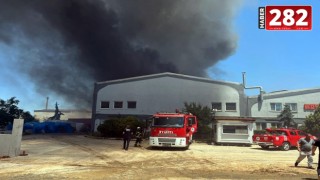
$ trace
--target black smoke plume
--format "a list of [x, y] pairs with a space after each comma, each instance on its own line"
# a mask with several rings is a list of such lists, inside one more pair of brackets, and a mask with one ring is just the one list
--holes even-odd
[[87, 0], [0, 0], [0, 43], [13, 47], [17, 50], [20, 57], [11, 62], [17, 64], [21, 72], [25, 73], [36, 86], [38, 91], [46, 96], [49, 91], [63, 97], [68, 103], [90, 107], [94, 82], [165, 72], [172, 72], [205, 77], [207, 68], [224, 59], [235, 51], [236, 39], [232, 31], [232, 21], [236, 5], [240, 5], [234, 0]]

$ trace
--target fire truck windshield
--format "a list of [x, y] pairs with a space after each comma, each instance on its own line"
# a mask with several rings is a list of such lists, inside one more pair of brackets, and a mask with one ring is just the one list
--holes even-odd
[[184, 124], [183, 117], [154, 117], [153, 119], [152, 126], [163, 127], [183, 127]]

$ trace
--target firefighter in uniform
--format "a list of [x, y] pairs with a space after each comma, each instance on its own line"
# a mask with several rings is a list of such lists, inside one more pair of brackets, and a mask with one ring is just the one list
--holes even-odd
[[131, 139], [132, 132], [130, 127], [131, 126], [127, 125], [123, 132], [123, 148], [124, 150], [128, 150], [130, 141]]
[[137, 130], [135, 135], [136, 139], [135, 145], [133, 146], [137, 147], [137, 146], [141, 147], [142, 137], [142, 132], [140, 127], [137, 127]]

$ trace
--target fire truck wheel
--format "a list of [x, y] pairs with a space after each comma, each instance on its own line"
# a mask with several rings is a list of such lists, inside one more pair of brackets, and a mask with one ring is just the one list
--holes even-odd
[[291, 147], [289, 142], [283, 142], [282, 147], [281, 145], [281, 150], [288, 151], [290, 148]]
[[188, 150], [190, 145], [189, 143], [185, 148], [184, 146], [184, 150]]

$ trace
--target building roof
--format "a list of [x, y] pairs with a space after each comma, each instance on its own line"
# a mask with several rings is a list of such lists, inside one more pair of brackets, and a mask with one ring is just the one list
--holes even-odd
[[[309, 88], [307, 89], [288, 90], [285, 90], [275, 91], [268, 93], [264, 93], [263, 96], [264, 99], [269, 99], [283, 97], [294, 96], [306, 94], [316, 93], [320, 92], [320, 88]], [[249, 98], [257, 98], [257, 95], [253, 96], [249, 96]]]
[[163, 73], [153, 74], [140, 76], [113, 80], [108, 81], [96, 82], [97, 85], [100, 85], [113, 84], [126, 82], [143, 80], [150, 79], [158, 78], [163, 77], [171, 77], [185, 79], [189, 80], [206, 82], [220, 84], [239, 85], [243, 85], [240, 83], [233, 82], [214, 80], [209, 78], [192, 76], [189, 75], [179, 74], [169, 72], [165, 72]]

